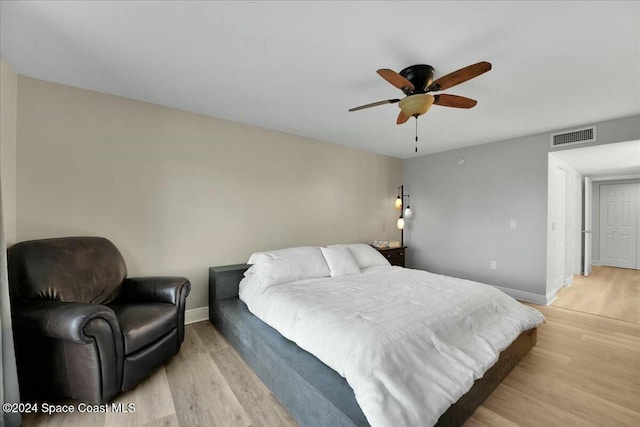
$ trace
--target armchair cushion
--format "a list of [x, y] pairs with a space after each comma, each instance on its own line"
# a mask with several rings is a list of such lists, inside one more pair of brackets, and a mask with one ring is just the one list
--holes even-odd
[[119, 298], [112, 304], [123, 305], [133, 303], [146, 303], [151, 302], [172, 304], [176, 306], [178, 311], [177, 322], [177, 330], [176, 353], [184, 339], [184, 333], [185, 311], [186, 299], [190, 292], [191, 286], [189, 280], [183, 277], [139, 277], [137, 278], [127, 278], [123, 283]]
[[177, 308], [174, 304], [160, 303], [138, 303], [125, 305], [115, 304], [110, 306], [118, 320], [124, 339], [124, 351], [125, 355], [130, 355], [140, 349], [148, 345], [177, 328]]

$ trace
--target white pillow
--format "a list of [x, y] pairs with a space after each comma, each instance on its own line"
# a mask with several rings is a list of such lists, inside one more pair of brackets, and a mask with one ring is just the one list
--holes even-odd
[[349, 249], [343, 246], [334, 246], [332, 247], [321, 247], [321, 251], [328, 265], [330, 271], [331, 277], [334, 277], [357, 274], [361, 272]]
[[329, 268], [325, 260], [319, 247], [297, 247], [265, 252], [256, 253], [252, 254], [248, 262], [254, 265], [253, 272], [255, 276], [259, 278], [260, 282], [263, 287], [304, 279], [330, 276]]
[[350, 251], [358, 266], [361, 269], [374, 266], [389, 266], [390, 264], [379, 251], [367, 244], [349, 244], [345, 245], [333, 245], [330, 247], [347, 247]]
[[254, 274], [248, 270], [245, 273], [245, 275], [239, 284], [239, 298], [248, 305], [253, 297], [260, 289], [260, 281], [258, 277]]

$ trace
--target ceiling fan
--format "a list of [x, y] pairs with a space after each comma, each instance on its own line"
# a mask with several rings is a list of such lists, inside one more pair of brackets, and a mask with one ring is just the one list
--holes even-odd
[[456, 95], [442, 94], [432, 95], [428, 92], [436, 92], [447, 89], [467, 81], [491, 70], [492, 65], [488, 62], [485, 61], [470, 65], [439, 78], [433, 82], [434, 69], [432, 66], [423, 64], [409, 66], [398, 73], [390, 69], [377, 69], [378, 74], [406, 95], [404, 99], [390, 99], [367, 104], [349, 109], [350, 112], [386, 104], [399, 103], [400, 111], [396, 123], [402, 124], [408, 121], [411, 116], [417, 118], [427, 112], [432, 105], [469, 109], [478, 104], [476, 100]]

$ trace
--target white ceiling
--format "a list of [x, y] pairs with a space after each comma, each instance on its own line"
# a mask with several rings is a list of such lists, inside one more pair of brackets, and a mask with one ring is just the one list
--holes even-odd
[[640, 140], [628, 141], [618, 143], [579, 148], [554, 152], [553, 154], [575, 169], [583, 175], [593, 179], [617, 177], [640, 177]]
[[494, 64], [491, 72], [444, 92], [478, 99], [476, 108], [465, 110], [435, 106], [419, 120], [419, 155], [640, 114], [640, 2], [585, 1], [409, 2], [292, 2], [116, 1], [68, 2], [58, 1], [26, 2], [1, 1], [0, 5], [0, 52], [19, 74], [122, 96], [402, 158], [414, 156], [414, 122], [396, 126], [397, 104], [349, 113], [347, 108], [375, 101], [401, 97], [402, 93], [375, 74], [378, 68], [400, 69], [420, 62], [435, 66], [435, 78], [484, 59]]

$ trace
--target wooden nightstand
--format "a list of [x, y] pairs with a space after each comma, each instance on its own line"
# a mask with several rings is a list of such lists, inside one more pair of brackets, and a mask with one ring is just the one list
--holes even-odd
[[403, 267], [405, 266], [405, 251], [407, 247], [405, 245], [404, 247], [394, 248], [376, 248], [390, 263], [391, 265]]

